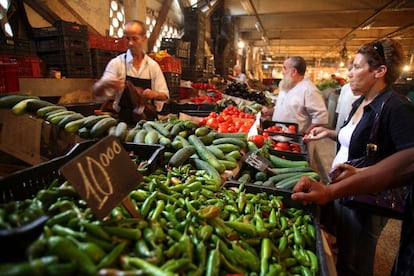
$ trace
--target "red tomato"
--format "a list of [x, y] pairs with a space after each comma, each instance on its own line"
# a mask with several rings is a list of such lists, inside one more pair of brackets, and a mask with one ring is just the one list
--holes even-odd
[[296, 132], [296, 126], [294, 125], [290, 125], [288, 126], [289, 132], [290, 133], [295, 134]]
[[204, 117], [200, 119], [198, 123], [200, 126], [206, 125], [206, 123], [208, 119], [208, 117]]
[[256, 146], [261, 147], [263, 146], [265, 142], [265, 138], [261, 135], [254, 135], [250, 137], [249, 140], [253, 142]]
[[288, 151], [290, 150], [290, 147], [288, 143], [286, 142], [277, 142], [275, 146], [275, 147], [280, 148], [283, 150]]
[[217, 129], [219, 124], [217, 119], [212, 117], [213, 118], [209, 118], [206, 123], [206, 125], [213, 129]]

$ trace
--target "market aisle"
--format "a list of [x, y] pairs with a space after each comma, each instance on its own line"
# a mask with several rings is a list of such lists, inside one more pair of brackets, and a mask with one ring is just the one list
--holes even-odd
[[[390, 275], [390, 271], [391, 271], [398, 247], [399, 243], [401, 226], [401, 221], [399, 220], [390, 219], [388, 222], [381, 235], [377, 245], [376, 255], [374, 267], [374, 275], [377, 276]], [[325, 171], [320, 171], [322, 179], [327, 178], [326, 174], [329, 170], [336, 151], [336, 143], [329, 139], [324, 139], [319, 141], [315, 141], [309, 148], [309, 150], [314, 152], [315, 159], [316, 165]]]

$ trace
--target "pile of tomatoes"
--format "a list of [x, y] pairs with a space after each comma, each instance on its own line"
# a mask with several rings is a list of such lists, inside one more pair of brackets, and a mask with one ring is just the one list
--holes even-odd
[[197, 104], [206, 103], [215, 103], [220, 100], [222, 99], [222, 92], [216, 88], [217, 87], [213, 84], [203, 83], [192, 83], [191, 85], [194, 89], [199, 90], [205, 90], [205, 95], [203, 95], [197, 96], [192, 98], [192, 101]]
[[[234, 106], [227, 106], [223, 111], [219, 113], [215, 112], [211, 112], [207, 117], [202, 118], [199, 122], [200, 126], [206, 125], [215, 130], [219, 133], [231, 133], [240, 132], [247, 133], [250, 129], [254, 123], [255, 115], [250, 113], [246, 113]], [[249, 120], [239, 120], [241, 119], [251, 119]]]
[[297, 129], [296, 125], [292, 124], [288, 124], [290, 125], [286, 125], [283, 127], [278, 125], [274, 125], [263, 130], [264, 132], [268, 132], [281, 133], [295, 134], [297, 133]]
[[297, 144], [296, 143], [282, 142], [273, 141], [272, 144], [274, 150], [283, 151], [288, 151], [298, 153], [302, 152], [301, 151], [300, 146]]

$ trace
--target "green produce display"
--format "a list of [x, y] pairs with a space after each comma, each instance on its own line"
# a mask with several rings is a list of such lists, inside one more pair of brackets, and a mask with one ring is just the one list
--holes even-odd
[[39, 192], [33, 200], [41, 202], [41, 209], [51, 217], [44, 227], [41, 236], [29, 246], [25, 255], [28, 259], [12, 265], [8, 263], [0, 264], [0, 271], [10, 272], [11, 267], [16, 271], [27, 273], [35, 271], [36, 267], [33, 263], [43, 264], [48, 256], [52, 258], [49, 262], [68, 274], [96, 275], [101, 270], [142, 271], [148, 275], [218, 275], [217, 270], [221, 273], [233, 273], [257, 275], [269, 275], [269, 273], [293, 273], [300, 270], [309, 270], [310, 275], [319, 273], [319, 263], [316, 257], [316, 236], [312, 215], [303, 209], [287, 207], [282, 196], [259, 193], [247, 193], [242, 186], [236, 188], [228, 189], [217, 186], [214, 180], [203, 170], [198, 170], [188, 164], [167, 170], [159, 170], [144, 178], [138, 189], [132, 191], [129, 196], [135, 207], [144, 218], [133, 218], [122, 204], [115, 208], [107, 218], [102, 221], [96, 220], [90, 209], [76, 196], [68, 182], [60, 183], [55, 182]]

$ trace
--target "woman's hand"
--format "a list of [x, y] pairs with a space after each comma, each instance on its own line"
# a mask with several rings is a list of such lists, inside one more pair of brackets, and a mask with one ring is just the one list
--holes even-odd
[[291, 197], [294, 200], [301, 200], [305, 204], [311, 203], [311, 202], [319, 204], [324, 204], [332, 200], [329, 190], [327, 186], [312, 179], [308, 177], [301, 177], [293, 189], [293, 193]]
[[303, 137], [303, 142], [308, 142], [322, 139], [327, 137], [331, 137], [332, 135], [332, 133], [330, 132], [334, 131], [323, 127], [314, 127], [309, 133], [304, 136]]
[[367, 168], [357, 168], [352, 166], [352, 165], [341, 163], [342, 164], [337, 164], [330, 173], [331, 181], [333, 183], [340, 181], [357, 173]]

